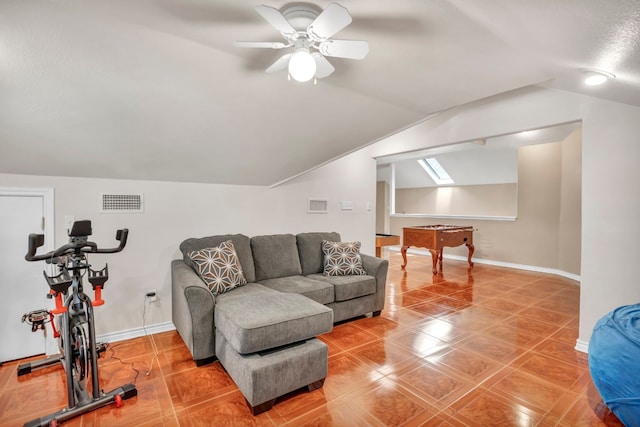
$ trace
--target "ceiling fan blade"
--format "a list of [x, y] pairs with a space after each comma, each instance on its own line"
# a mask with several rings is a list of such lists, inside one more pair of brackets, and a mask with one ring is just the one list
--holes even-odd
[[270, 66], [266, 69], [266, 73], [271, 73], [281, 71], [288, 68], [289, 61], [292, 55], [293, 54], [289, 53], [283, 55]]
[[326, 40], [319, 45], [319, 51], [324, 55], [334, 57], [353, 59], [362, 59], [366, 57], [369, 51], [369, 45], [367, 41], [353, 40]]
[[312, 55], [316, 63], [316, 78], [323, 78], [328, 76], [333, 73], [335, 69], [331, 63], [321, 54], [318, 52], [314, 52]]
[[263, 48], [278, 49], [282, 49], [291, 46], [281, 42], [259, 42], [241, 41], [237, 41], [233, 43], [236, 47], [251, 48]]
[[307, 29], [307, 33], [312, 40], [317, 41], [322, 41], [327, 39], [344, 28], [352, 22], [352, 18], [347, 9], [336, 3], [331, 3], [309, 26]]
[[297, 31], [296, 31], [282, 14], [279, 10], [269, 6], [264, 5], [256, 6], [256, 11], [268, 22], [275, 28], [288, 40], [292, 39], [293, 40], [297, 39], [298, 35]]

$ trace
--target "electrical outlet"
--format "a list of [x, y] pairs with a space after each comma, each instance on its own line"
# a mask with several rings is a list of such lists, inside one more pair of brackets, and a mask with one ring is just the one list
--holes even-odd
[[157, 299], [157, 293], [155, 289], [151, 289], [153, 290], [148, 290], [145, 294], [145, 299], [150, 302], [155, 302]]

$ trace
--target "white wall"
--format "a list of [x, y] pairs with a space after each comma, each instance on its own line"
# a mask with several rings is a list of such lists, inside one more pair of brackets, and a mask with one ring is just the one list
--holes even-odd
[[640, 108], [604, 101], [590, 103], [586, 108], [583, 129], [582, 168], [582, 208], [583, 212], [582, 233], [582, 277], [580, 339], [587, 342], [591, 335], [593, 326], [598, 319], [615, 307], [640, 302], [640, 282], [638, 278], [638, 261], [640, 257], [640, 170]]
[[[146, 326], [171, 322], [170, 261], [181, 256], [177, 245], [186, 238], [228, 233], [241, 233], [249, 235], [314, 231], [338, 231], [345, 240], [359, 240], [363, 242], [363, 252], [374, 254], [375, 210], [367, 211], [367, 201], [375, 209], [375, 189], [376, 167], [373, 159], [355, 153], [275, 188], [262, 187], [175, 183], [165, 182], [66, 178], [0, 174], [0, 187], [54, 188], [56, 247], [67, 242], [64, 220], [65, 215], [73, 215], [77, 219], [91, 219], [93, 227], [92, 240], [104, 246], [116, 246], [115, 231], [119, 228], [130, 228], [128, 245], [122, 253], [91, 256], [90, 260], [94, 267], [101, 267], [108, 261], [110, 276], [104, 291], [105, 305], [96, 309], [98, 335], [111, 334], [141, 328], [145, 291], [156, 288], [159, 300], [148, 307]], [[144, 193], [145, 212], [141, 214], [98, 214], [100, 192]], [[307, 197], [326, 197], [329, 203], [329, 214], [307, 214]], [[353, 200], [354, 209], [350, 211], [339, 211], [339, 200]]]
[[597, 102], [595, 99], [565, 92], [532, 87], [528, 87], [517, 91], [510, 92], [443, 112], [430, 119], [380, 141], [366, 148], [372, 156], [379, 157], [427, 148], [456, 144], [461, 142], [520, 132], [522, 131], [578, 121], [582, 119], [586, 105], [590, 102]]
[[452, 110], [378, 142], [365, 150], [375, 157], [448, 144], [581, 120], [583, 124], [582, 157], [582, 228], [580, 329], [578, 347], [583, 348], [589, 341], [594, 324], [602, 316], [618, 306], [640, 302], [640, 284], [637, 279], [636, 263], [640, 255], [638, 242], [640, 238], [640, 201], [638, 190], [640, 179], [640, 145], [637, 140], [640, 133], [640, 108], [561, 91], [532, 87], [509, 93]]

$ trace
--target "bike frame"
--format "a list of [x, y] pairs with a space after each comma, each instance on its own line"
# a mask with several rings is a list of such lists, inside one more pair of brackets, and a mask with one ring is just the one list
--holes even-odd
[[[61, 338], [63, 342], [63, 352], [62, 356], [65, 367], [67, 384], [74, 384], [73, 371], [72, 343], [73, 328], [77, 325], [81, 326], [86, 323], [88, 329], [91, 370], [92, 373], [98, 373], [98, 355], [96, 341], [93, 308], [90, 298], [82, 291], [82, 276], [78, 270], [74, 270], [74, 281], [71, 286], [73, 290], [66, 298], [65, 305], [67, 309], [62, 315], [62, 333]], [[67, 389], [69, 407], [74, 407], [83, 400], [81, 392], [85, 391], [86, 377], [76, 381], [80, 389], [75, 391], [75, 387]], [[91, 375], [92, 395], [94, 399], [100, 397], [99, 380], [98, 375]], [[82, 319], [83, 313], [87, 319]]]

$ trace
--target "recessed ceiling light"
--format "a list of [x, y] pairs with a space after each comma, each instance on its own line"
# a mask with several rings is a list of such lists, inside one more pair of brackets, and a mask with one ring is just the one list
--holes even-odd
[[606, 82], [607, 80], [615, 78], [615, 75], [607, 72], [596, 70], [585, 69], [581, 69], [584, 75], [584, 82], [586, 85], [593, 86], [600, 85]]

